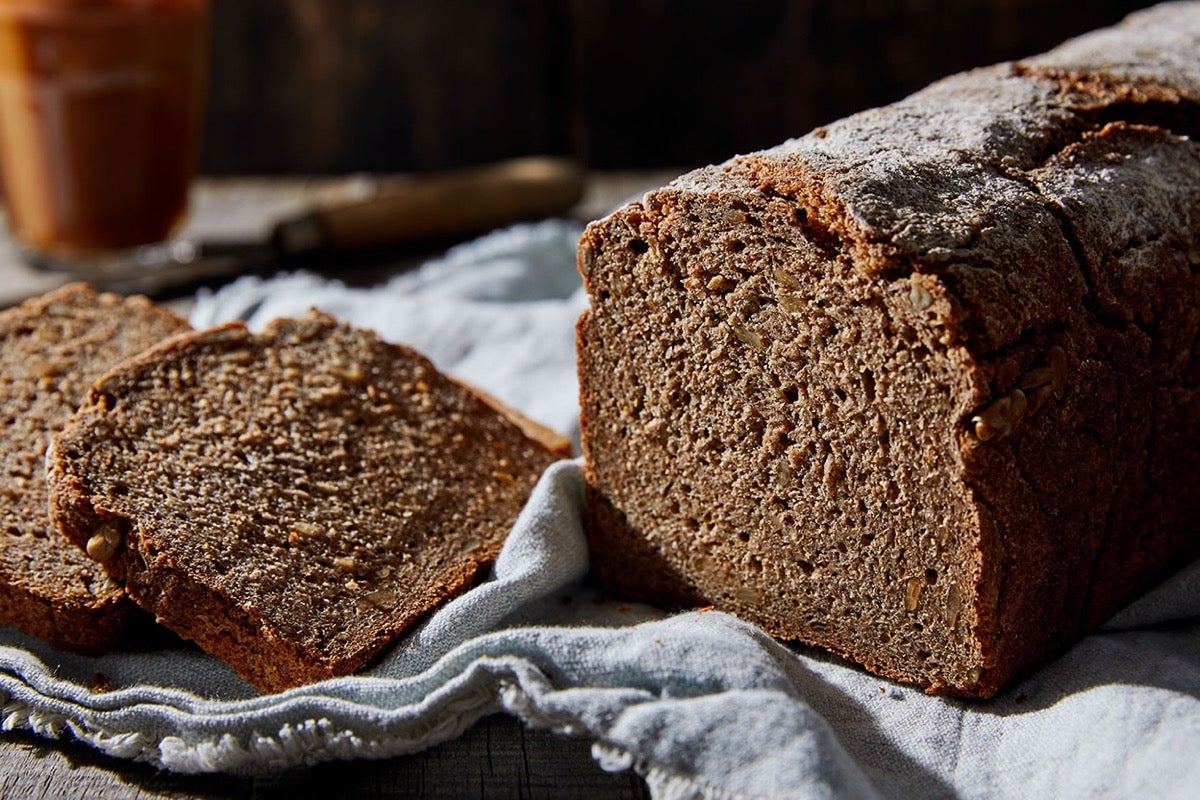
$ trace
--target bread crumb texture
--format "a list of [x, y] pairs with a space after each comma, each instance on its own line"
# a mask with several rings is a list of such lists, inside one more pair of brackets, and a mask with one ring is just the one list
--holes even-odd
[[1200, 501], [1200, 397], [1200, 151], [1200, 3], [1165, 5], [1036, 58], [950, 77], [893, 106], [867, 111], [775, 148], [692, 172], [587, 228], [578, 257], [592, 305], [578, 323], [579, 367], [593, 565], [604, 582], [629, 596], [671, 605], [716, 605], [759, 623], [778, 636], [820, 645], [880, 673], [942, 693], [987, 697], [1015, 675], [1052, 656], [1196, 552]]
[[255, 686], [271, 691], [357, 670], [435, 606], [471, 585], [490, 565], [544, 467], [556, 457], [467, 389], [440, 374], [419, 354], [315, 312], [302, 320], [278, 320], [257, 336], [237, 324], [177, 339], [110, 373], [93, 389], [90, 402], [55, 441], [48, 465], [52, 488], [51, 515], [78, 545], [93, 551], [136, 602], [153, 612], [161, 623], [219, 656]]
[[15, 626], [62, 649], [94, 654], [112, 646], [120, 635], [130, 608], [120, 587], [78, 549], [50, 527], [47, 515], [47, 494], [44, 463], [49, 437], [62, 427], [86, 397], [91, 383], [110, 367], [173, 334], [187, 330], [186, 321], [142, 298], [125, 299], [113, 294], [100, 294], [81, 284], [74, 284], [0, 313], [0, 394], [3, 398], [3, 439], [0, 445], [0, 565], [0, 624]]

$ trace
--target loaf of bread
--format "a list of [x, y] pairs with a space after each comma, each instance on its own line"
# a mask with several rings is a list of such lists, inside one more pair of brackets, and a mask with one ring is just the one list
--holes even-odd
[[820, 645], [877, 672], [939, 693], [988, 697], [1014, 676], [1069, 647], [1077, 638], [1198, 552], [1200, 513], [1200, 126], [1200, 3], [1159, 6], [1041, 56], [950, 77], [892, 106], [866, 111], [773, 148], [692, 172], [588, 227], [578, 257], [592, 305], [577, 327], [590, 544], [595, 570], [606, 584], [632, 597], [672, 605], [712, 604], [752, 620], [779, 637]]
[[14, 626], [63, 650], [94, 654], [114, 646], [133, 607], [125, 598], [123, 590], [48, 524], [44, 457], [51, 433], [61, 428], [84, 400], [92, 382], [115, 364], [188, 327], [184, 319], [141, 298], [125, 299], [113, 294], [99, 294], [83, 284], [73, 284], [0, 313], [0, 392], [3, 396], [3, 434], [0, 438], [0, 512], [4, 538], [0, 552], [0, 624]]
[[47, 457], [51, 520], [165, 626], [200, 645], [265, 692], [354, 672], [438, 604], [467, 588], [492, 563], [539, 475], [559, 454], [524, 434], [517, 424], [414, 352], [315, 312], [302, 320], [277, 320], [257, 335], [236, 324], [174, 338], [101, 377], [80, 411], [54, 439]]

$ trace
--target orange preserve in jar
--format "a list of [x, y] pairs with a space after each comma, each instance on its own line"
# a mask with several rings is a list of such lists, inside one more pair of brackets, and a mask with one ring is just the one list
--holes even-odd
[[208, 0], [0, 0], [0, 178], [10, 232], [36, 261], [57, 265], [168, 239], [185, 218], [189, 187], [197, 162], [208, 58]]

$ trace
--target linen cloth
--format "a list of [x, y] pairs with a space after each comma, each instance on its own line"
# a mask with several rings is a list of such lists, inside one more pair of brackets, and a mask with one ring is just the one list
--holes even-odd
[[[587, 554], [581, 526], [582, 480], [579, 461], [562, 461], [547, 471], [512, 532], [488, 581], [447, 605], [364, 674], [262, 696], [200, 650], [176, 642], [92, 659], [61, 653], [11, 629], [0, 629], [0, 715], [4, 729], [26, 729], [50, 737], [71, 735], [111, 754], [180, 772], [256, 773], [341, 758], [371, 758], [410, 753], [456, 736], [484, 715], [503, 710], [532, 725], [591, 739], [598, 764], [609, 770], [634, 769], [646, 778], [655, 798], [1200, 797], [1200, 564], [1191, 564], [1057, 660], [988, 702], [966, 702], [925, 696], [809, 648], [780, 644], [752, 626], [719, 612], [670, 614], [598, 596], [587, 584]], [[577, 226], [552, 222], [511, 228], [453, 250], [447, 256], [371, 290], [352, 289], [305, 274], [242, 280], [196, 299], [194, 325], [245, 317], [254, 328], [273, 316], [302, 314], [312, 305], [423, 350], [439, 365], [564, 432], [576, 432], [573, 323], [585, 303], [573, 265]]]

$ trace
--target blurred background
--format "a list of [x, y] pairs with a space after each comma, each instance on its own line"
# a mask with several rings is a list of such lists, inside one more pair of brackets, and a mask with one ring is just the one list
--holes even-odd
[[1149, 2], [1037, 0], [748, 0], [611, 0], [214, 0], [212, 65], [202, 164], [205, 175], [427, 171], [534, 153], [572, 155], [595, 169], [686, 168], [774, 144], [856, 110], [894, 100], [950, 72], [1043, 51], [1070, 36], [1111, 23]]

